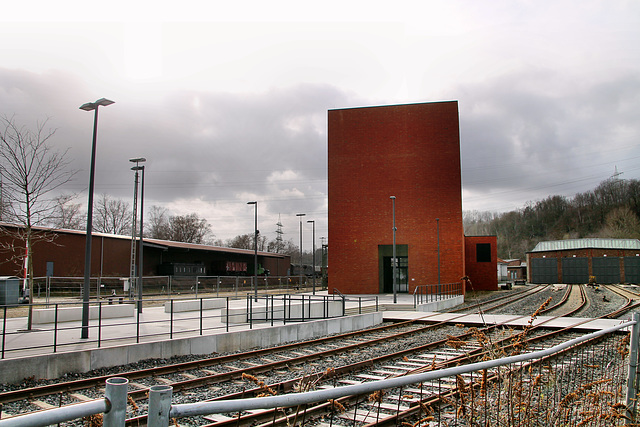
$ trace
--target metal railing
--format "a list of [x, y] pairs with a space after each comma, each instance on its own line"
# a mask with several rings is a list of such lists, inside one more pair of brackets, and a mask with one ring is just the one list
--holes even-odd
[[128, 384], [127, 378], [114, 377], [106, 380], [105, 395], [104, 399], [100, 399], [63, 407], [9, 418], [0, 420], [1, 427], [16, 427], [45, 426], [58, 424], [62, 422], [69, 421], [103, 413], [102, 422], [102, 426], [107, 427], [119, 427], [125, 425], [126, 415]]
[[247, 304], [246, 312], [247, 316], [247, 321], [251, 328], [254, 322], [270, 322], [272, 326], [279, 321], [284, 323], [303, 322], [344, 316], [346, 307], [346, 298], [343, 296], [337, 299], [333, 296], [322, 295], [286, 294], [257, 296], [257, 298], [251, 294], [247, 294], [246, 300]]
[[[318, 295], [259, 295], [257, 301], [251, 292], [243, 298], [223, 297], [219, 298], [143, 299], [145, 305], [165, 305], [163, 319], [144, 320], [136, 307], [139, 300], [130, 300], [117, 296], [90, 303], [90, 313], [96, 317], [89, 324], [90, 338], [79, 340], [81, 327], [79, 320], [82, 303], [70, 302], [66, 303], [32, 304], [30, 308], [33, 313], [44, 312], [52, 320], [34, 324], [32, 330], [26, 330], [26, 317], [8, 318], [8, 310], [29, 306], [0, 306], [1, 324], [0, 360], [12, 354], [27, 350], [42, 350], [42, 354], [64, 350], [68, 346], [76, 347], [80, 342], [85, 349], [100, 348], [118, 341], [135, 339], [135, 343], [160, 338], [170, 339], [243, 329], [260, 322], [278, 322], [289, 323], [344, 316], [345, 312], [345, 299]], [[127, 305], [131, 316], [107, 318], [105, 313], [110, 309], [117, 309]], [[207, 308], [207, 302], [212, 299], [225, 301], [216, 310]], [[231, 301], [247, 300], [245, 304], [231, 307]], [[154, 333], [143, 333], [147, 325], [153, 325]], [[191, 304], [190, 309], [182, 310], [177, 307], [181, 304]], [[72, 320], [63, 316], [73, 316], [74, 310], [77, 318]]]
[[[255, 276], [227, 276], [218, 275], [214, 276], [144, 276], [142, 280], [144, 295], [153, 296], [160, 296], [165, 295], [169, 297], [177, 295], [193, 294], [197, 298], [199, 293], [215, 294], [217, 296], [234, 296], [238, 297], [257, 288], [259, 292], [305, 292], [312, 289], [311, 278], [304, 276], [259, 276], [257, 280], [257, 286], [254, 285]], [[48, 303], [51, 298], [58, 296], [67, 297], [82, 297], [84, 279], [80, 277], [66, 277], [48, 276], [34, 278], [34, 297], [45, 298]], [[102, 276], [90, 278], [90, 289], [91, 297], [99, 300], [108, 297], [114, 292], [118, 294], [124, 293], [128, 295], [134, 284], [129, 283], [130, 277], [112, 277]]]
[[463, 284], [459, 282], [455, 283], [436, 284], [420, 285], [416, 286], [413, 293], [414, 308], [421, 304], [424, 304], [452, 297], [464, 295], [464, 291]]
[[[375, 302], [374, 309], [376, 312], [379, 311], [379, 300], [378, 296], [368, 296], [363, 297], [359, 296], [358, 297], [352, 296], [346, 296], [341, 293], [337, 288], [333, 288], [332, 295], [335, 299], [337, 297], [342, 299], [345, 305], [349, 302], [357, 301], [357, 313], [362, 315], [363, 311], [363, 307], [369, 305], [368, 302]], [[347, 314], [346, 309], [345, 310], [345, 314]]]
[[[635, 425], [638, 384], [638, 345], [640, 316], [636, 313], [631, 321], [570, 340], [543, 350], [458, 366], [347, 386], [276, 396], [230, 400], [211, 401], [171, 405], [172, 387], [167, 385], [151, 386], [149, 394], [148, 425], [156, 427], [168, 427], [170, 419], [213, 414], [237, 414], [242, 411], [262, 409], [303, 407], [308, 404], [326, 401], [331, 402], [346, 396], [365, 396], [383, 390], [399, 390], [398, 396], [403, 399], [403, 389], [415, 383], [420, 390], [418, 398], [411, 390], [412, 407], [405, 411], [414, 411], [420, 426], [447, 425], [564, 425], [568, 426], [591, 425]], [[50, 411], [0, 420], [0, 427], [19, 426], [30, 427], [41, 426], [69, 419], [49, 416]], [[422, 391], [429, 384], [439, 390], [440, 405], [433, 400], [428, 404], [421, 403]], [[591, 351], [583, 345], [598, 340], [605, 342], [598, 351]], [[621, 338], [616, 333], [628, 328], [633, 329]], [[442, 385], [448, 377], [457, 387]], [[495, 384], [494, 388], [489, 385], [491, 379]], [[458, 388], [456, 393], [451, 392], [452, 388]], [[399, 405], [396, 416], [401, 413]]]

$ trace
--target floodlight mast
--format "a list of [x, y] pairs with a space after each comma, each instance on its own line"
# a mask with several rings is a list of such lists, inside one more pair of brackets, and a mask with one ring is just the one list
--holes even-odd
[[257, 201], [251, 201], [246, 203], [249, 205], [254, 205], [254, 215], [255, 219], [254, 232], [254, 296], [256, 303], [258, 298], [257, 289], [258, 272], [257, 251], [258, 228], [257, 215], [258, 205]]
[[[137, 290], [137, 295], [138, 299], [137, 308], [140, 313], [142, 312], [142, 306], [143, 290], [142, 281], [143, 259], [143, 216], [144, 182], [144, 175], [145, 167], [138, 164], [145, 162], [147, 158], [141, 157], [128, 159], [137, 165], [130, 169], [135, 171], [134, 186], [134, 199], [133, 208], [132, 231], [130, 282], [130, 299], [133, 295], [133, 283], [136, 282], [135, 290]], [[138, 172], [142, 171], [141, 195], [140, 210], [139, 252], [138, 259], [138, 272], [136, 280], [136, 243], [137, 209], [138, 179]]]
[[97, 138], [98, 112], [99, 107], [114, 104], [114, 102], [105, 98], [101, 98], [96, 101], [83, 104], [79, 108], [85, 111], [94, 111], [94, 119], [92, 145], [91, 155], [90, 174], [87, 214], [84, 275], [83, 292], [82, 322], [81, 333], [81, 339], [85, 339], [89, 338], [89, 306], [90, 286], [91, 264], [92, 223], [94, 189], [96, 148]]

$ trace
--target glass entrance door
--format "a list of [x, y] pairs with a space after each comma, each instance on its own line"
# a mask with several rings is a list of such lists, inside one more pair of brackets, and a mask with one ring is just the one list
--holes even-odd
[[[408, 293], [408, 256], [396, 256], [396, 291], [402, 293]], [[384, 293], [393, 293], [393, 270], [392, 257], [384, 257], [383, 261], [384, 265]]]

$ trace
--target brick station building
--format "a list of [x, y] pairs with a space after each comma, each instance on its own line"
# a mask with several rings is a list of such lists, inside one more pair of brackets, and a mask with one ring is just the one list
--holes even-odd
[[[494, 237], [464, 237], [462, 219], [462, 199], [458, 105], [457, 101], [329, 110], [328, 117], [329, 289], [337, 288], [341, 293], [360, 294], [392, 293], [393, 216], [395, 211], [397, 269], [397, 291], [412, 293], [416, 286], [441, 283], [459, 283], [466, 273], [472, 281], [475, 289], [497, 290], [497, 258]], [[465, 254], [465, 239], [470, 252]]]

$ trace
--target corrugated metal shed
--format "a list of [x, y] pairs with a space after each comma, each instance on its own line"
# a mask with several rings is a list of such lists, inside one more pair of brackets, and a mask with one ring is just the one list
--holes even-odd
[[619, 249], [640, 250], [640, 239], [621, 239], [599, 238], [586, 238], [584, 239], [573, 239], [539, 242], [531, 252], [544, 252], [566, 250], [591, 249]]

